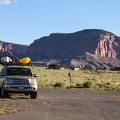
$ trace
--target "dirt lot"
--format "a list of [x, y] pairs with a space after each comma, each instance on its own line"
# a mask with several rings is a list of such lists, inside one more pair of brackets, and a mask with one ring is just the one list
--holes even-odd
[[14, 113], [10, 113], [6, 115], [0, 115], [0, 120], [120, 120], [120, 92], [104, 92], [89, 90], [84, 90], [56, 89], [39, 89], [38, 92], [38, 98], [36, 99], [32, 99], [31, 100], [29, 96], [14, 96], [13, 95], [11, 99], [1, 99], [0, 97], [0, 106], [19, 109], [21, 111]]

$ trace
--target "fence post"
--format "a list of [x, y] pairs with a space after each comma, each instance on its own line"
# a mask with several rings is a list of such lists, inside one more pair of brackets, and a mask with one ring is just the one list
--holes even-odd
[[68, 75], [70, 79], [70, 85], [72, 85], [72, 81], [71, 76], [70, 69], [69, 67], [69, 71]]

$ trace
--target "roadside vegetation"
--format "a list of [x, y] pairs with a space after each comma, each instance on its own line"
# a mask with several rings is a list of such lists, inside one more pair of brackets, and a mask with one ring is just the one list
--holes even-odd
[[[15, 107], [9, 107], [2, 105], [0, 107], [0, 115], [7, 115], [5, 114], [9, 115], [10, 113], [14, 113], [22, 111], [26, 111], [26, 109], [23, 109]], [[22, 95], [16, 95], [18, 94], [14, 95], [14, 97], [12, 94], [12, 97], [3, 99], [0, 99], [0, 102], [3, 102], [13, 100], [26, 99], [30, 98], [26, 96], [25, 96], [21, 94]]]
[[40, 88], [73, 88], [92, 89], [101, 90], [116, 91], [120, 91], [120, 71], [104, 70], [78, 70], [78, 71], [66, 69], [63, 70], [47, 69], [44, 67], [40, 67], [30, 66], [33, 73], [38, 73], [39, 77], [37, 78], [39, 85]]
[[[111, 91], [120, 92], [120, 71], [106, 70], [80, 70], [76, 71], [74, 70], [70, 70], [67, 68], [62, 70], [54, 69], [47, 69], [44, 67], [42, 67], [30, 66], [31, 70], [32, 70], [33, 74], [36, 73], [38, 74], [37, 80], [39, 85], [39, 88], [55, 88], [76, 89], [83, 89], [94, 90]], [[26, 111], [16, 108], [12, 108], [1, 106], [0, 109], [0, 115], [8, 114], [13, 113], [15, 113], [21, 111]], [[13, 100], [20, 99], [22, 96], [16, 98], [16, 95], [14, 99], [14, 97], [12, 97]], [[0, 99], [0, 101], [5, 101], [8, 99]], [[2, 65], [0, 65], [0, 70], [2, 69]], [[10, 100], [9, 98], [8, 100]]]
[[14, 108], [10, 108], [1, 106], [0, 109], [0, 115], [9, 114], [11, 113], [15, 113], [21, 111], [20, 109]]
[[[62, 70], [54, 69], [46, 69], [46, 67], [32, 66], [30, 66], [31, 69], [33, 73], [37, 73], [39, 76], [37, 78], [38, 83], [40, 88], [64, 88], [71, 89], [69, 88], [84, 89], [100, 90], [115, 91], [120, 91], [120, 71], [106, 70], [80, 70], [76, 71], [74, 70], [70, 70], [67, 68]], [[0, 71], [2, 67], [3, 66], [0, 66]]]

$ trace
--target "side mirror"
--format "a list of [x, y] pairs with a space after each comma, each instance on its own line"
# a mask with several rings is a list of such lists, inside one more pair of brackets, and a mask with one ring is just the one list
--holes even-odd
[[38, 77], [38, 74], [33, 74], [34, 77]]

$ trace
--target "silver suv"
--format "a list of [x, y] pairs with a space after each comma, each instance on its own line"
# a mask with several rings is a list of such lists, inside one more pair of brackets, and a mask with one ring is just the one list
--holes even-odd
[[29, 67], [16, 65], [10, 65], [8, 66], [4, 66], [1, 71], [0, 74], [0, 82], [1, 96], [2, 98], [10, 96], [9, 95], [9, 93], [20, 93], [20, 94], [22, 93], [26, 95], [30, 95], [31, 99], [36, 99], [37, 97], [37, 92], [38, 84], [35, 77], [39, 76], [36, 74], [32, 74], [32, 73]]

